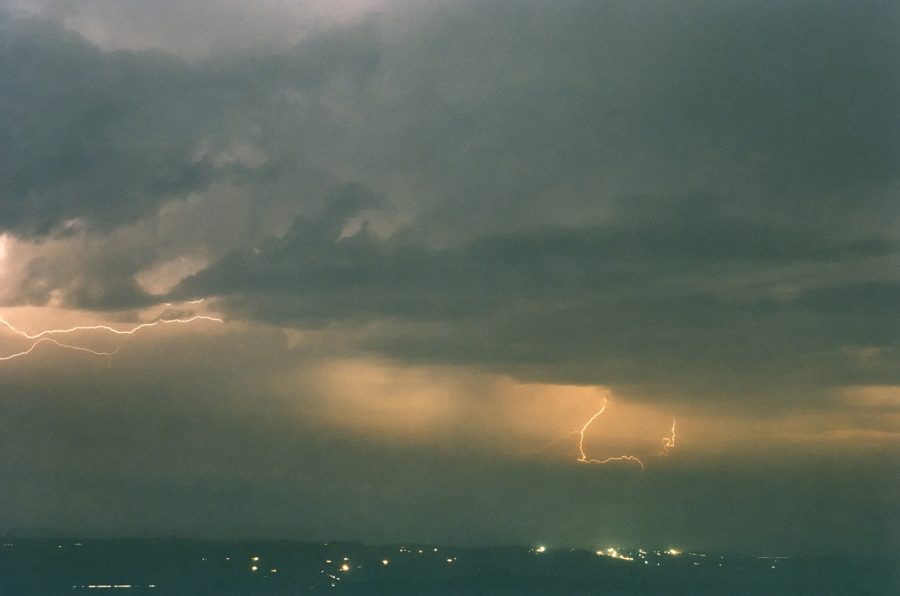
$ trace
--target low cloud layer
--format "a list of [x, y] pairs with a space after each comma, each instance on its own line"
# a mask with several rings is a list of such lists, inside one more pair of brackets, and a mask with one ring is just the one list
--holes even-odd
[[[625, 200], [613, 224], [580, 228], [553, 228], [485, 237], [452, 249], [433, 249], [400, 236], [382, 241], [363, 228], [351, 237], [340, 237], [346, 219], [337, 208], [316, 221], [299, 219], [285, 236], [258, 250], [236, 252], [185, 281], [172, 294], [179, 299], [216, 295], [229, 315], [301, 327], [381, 321], [379, 332], [365, 339], [366, 347], [404, 360], [478, 364], [548, 381], [640, 386], [680, 397], [729, 402], [751, 398], [755, 409], [823, 399], [831, 386], [896, 383], [898, 321], [893, 306], [900, 298], [899, 280], [882, 276], [898, 258], [895, 242], [882, 238], [844, 239], [810, 230], [763, 225], [718, 212], [716, 197], [667, 198], [662, 210], [650, 200]], [[869, 349], [875, 355], [861, 363], [856, 353]]]

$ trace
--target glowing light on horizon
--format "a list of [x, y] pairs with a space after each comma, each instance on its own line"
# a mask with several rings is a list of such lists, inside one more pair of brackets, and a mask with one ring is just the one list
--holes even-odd
[[602, 550], [597, 550], [596, 553], [599, 556], [604, 556], [616, 559], [627, 561], [632, 561], [635, 559], [627, 554], [621, 553], [615, 548], [611, 547], [607, 548], [605, 552]]
[[[195, 315], [190, 317], [167, 319], [159, 319], [155, 321], [136, 325], [130, 328], [120, 329], [106, 325], [81, 325], [65, 328], [55, 328], [47, 329], [34, 333], [27, 332], [17, 327], [4, 318], [0, 316], [0, 327], [4, 327], [13, 334], [33, 342], [27, 349], [0, 357], [0, 362], [7, 361], [26, 356], [32, 353], [42, 344], [49, 343], [64, 349], [83, 352], [98, 356], [109, 357], [118, 352], [118, 348], [111, 351], [99, 351], [83, 345], [62, 342], [50, 336], [66, 335], [83, 332], [100, 332], [119, 336], [128, 335], [133, 335], [144, 329], [157, 326], [189, 324], [200, 321], [224, 323], [220, 318], [204, 315]], [[189, 303], [198, 303], [193, 301]]]

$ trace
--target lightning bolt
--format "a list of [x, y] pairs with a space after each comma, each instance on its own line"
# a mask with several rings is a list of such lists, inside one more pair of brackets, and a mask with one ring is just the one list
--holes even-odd
[[662, 437], [663, 445], [662, 449], [654, 454], [658, 456], [668, 456], [670, 452], [669, 450], [675, 448], [676, 434], [676, 422], [673, 418], [672, 428], [671, 426], [670, 435]]
[[103, 331], [118, 335], [132, 335], [145, 328], [169, 324], [185, 324], [200, 320], [223, 323], [223, 319], [202, 315], [197, 315], [187, 318], [161, 319], [147, 323], [142, 323], [129, 329], [118, 329], [104, 325], [76, 326], [68, 328], [52, 329], [45, 330], [34, 334], [27, 333], [18, 329], [0, 316], [0, 324], [5, 326], [14, 333], [28, 339], [37, 339], [51, 335], [60, 334], [68, 334], [83, 331]]
[[[552, 441], [539, 449], [529, 452], [534, 453], [546, 450], [561, 441], [567, 440], [575, 436], [578, 436], [578, 454], [576, 461], [580, 463], [600, 465], [620, 461], [630, 461], [638, 464], [643, 471], [645, 467], [644, 461], [636, 455], [626, 454], [599, 459], [588, 455], [585, 449], [586, 434], [589, 428], [606, 410], [608, 403], [608, 398], [604, 397], [602, 405], [584, 424], [581, 428], [556, 438]], [[676, 434], [676, 422], [674, 418], [669, 435], [663, 437], [663, 449], [652, 454], [656, 456], [668, 456], [671, 449], [675, 448]]]
[[641, 470], [645, 469], [643, 461], [639, 458], [633, 455], [625, 455], [609, 457], [602, 460], [590, 457], [586, 454], [584, 446], [585, 436], [587, 430], [596, 419], [603, 414], [607, 406], [607, 400], [605, 397], [601, 408], [590, 417], [580, 430], [571, 432], [568, 436], [571, 436], [577, 433], [579, 437], [578, 444], [579, 453], [578, 462], [588, 464], [605, 464], [616, 461], [633, 461], [641, 466]]
[[109, 357], [118, 351], [118, 348], [111, 352], [96, 351], [82, 346], [72, 345], [63, 343], [51, 338], [43, 337], [32, 343], [28, 349], [20, 352], [4, 356], [0, 356], [0, 361], [6, 361], [25, 356], [31, 353], [42, 343], [51, 343], [62, 348], [90, 353], [99, 356], [104, 356]]
[[147, 323], [142, 323], [126, 329], [119, 329], [105, 325], [80, 325], [67, 328], [58, 328], [48, 329], [35, 333], [29, 333], [19, 329], [4, 318], [0, 317], [0, 324], [14, 334], [33, 342], [27, 349], [17, 353], [0, 356], [0, 361], [6, 361], [26, 356], [32, 353], [40, 345], [44, 343], [50, 343], [64, 349], [84, 352], [99, 356], [108, 357], [117, 352], [118, 348], [111, 352], [99, 351], [80, 345], [64, 343], [50, 336], [59, 335], [66, 335], [80, 332], [99, 331], [115, 335], [133, 335], [146, 328], [164, 325], [176, 325], [187, 324], [200, 321], [223, 323], [223, 319], [204, 315], [197, 315], [186, 318], [160, 319]]

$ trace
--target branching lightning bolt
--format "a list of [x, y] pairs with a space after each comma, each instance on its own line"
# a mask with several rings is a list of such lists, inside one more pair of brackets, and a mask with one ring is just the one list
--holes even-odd
[[[589, 456], [585, 449], [586, 434], [589, 428], [605, 411], [609, 401], [604, 397], [602, 405], [584, 424], [580, 429], [574, 430], [567, 434], [556, 438], [546, 445], [535, 451], [544, 451], [559, 442], [567, 440], [574, 436], [578, 436], [578, 454], [576, 461], [580, 463], [591, 464], [605, 464], [620, 461], [631, 461], [637, 463], [643, 471], [645, 467], [644, 461], [636, 455], [626, 454], [599, 459]], [[675, 446], [676, 432], [676, 423], [674, 418], [669, 436], [663, 437], [663, 449], [652, 454], [656, 456], [668, 456]]]
[[584, 446], [585, 434], [589, 426], [605, 411], [607, 404], [606, 397], [600, 409], [589, 418], [579, 431], [573, 431], [569, 436], [577, 432], [579, 439], [578, 443], [579, 455], [577, 461], [581, 463], [592, 464], [604, 464], [616, 461], [633, 461], [639, 464], [642, 470], [644, 469], [644, 464], [642, 460], [633, 455], [625, 455], [609, 457], [604, 459], [599, 459], [588, 457], [585, 451]]
[[72, 345], [63, 343], [51, 338], [43, 337], [32, 343], [28, 349], [20, 352], [4, 356], [0, 356], [0, 361], [5, 361], [28, 355], [36, 349], [39, 344], [46, 343], [51, 343], [59, 347], [72, 350], [86, 352], [95, 355], [109, 357], [118, 351], [118, 348], [111, 352], [105, 352], [93, 350], [82, 346]]
[[200, 320], [223, 323], [223, 320], [218, 318], [204, 315], [196, 315], [188, 318], [162, 319], [147, 323], [142, 323], [131, 328], [123, 330], [104, 325], [77, 326], [69, 328], [51, 329], [32, 334], [19, 330], [3, 318], [0, 318], [0, 323], [6, 326], [10, 331], [28, 339], [37, 339], [51, 335], [60, 334], [68, 334], [81, 331], [103, 331], [118, 335], [132, 335], [138, 331], [145, 328], [168, 324], [185, 324]]
[[187, 324], [199, 321], [205, 321], [223, 323], [223, 319], [204, 315], [197, 315], [186, 318], [160, 319], [147, 323], [142, 323], [127, 329], [118, 329], [105, 325], [82, 325], [66, 328], [47, 329], [36, 333], [29, 333], [19, 329], [4, 318], [0, 317], [0, 324], [16, 335], [33, 341], [27, 349], [17, 353], [0, 356], [0, 361], [6, 361], [29, 355], [40, 345], [44, 343], [50, 343], [61, 348], [89, 353], [94, 355], [108, 357], [117, 352], [119, 349], [109, 352], [95, 350], [81, 345], [75, 345], [61, 342], [50, 336], [72, 334], [77, 332], [98, 331], [115, 335], [132, 335], [146, 328], [163, 325], [180, 324]]

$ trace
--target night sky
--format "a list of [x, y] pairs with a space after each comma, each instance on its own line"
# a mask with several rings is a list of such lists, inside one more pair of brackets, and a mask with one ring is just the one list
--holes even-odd
[[[26, 535], [236, 537], [430, 542], [455, 544], [658, 545], [771, 555], [900, 549], [900, 7], [891, 1], [628, 1], [174, 0], [0, 0], [0, 318], [0, 477], [0, 531]], [[108, 327], [38, 335], [42, 331], [93, 325]]]

